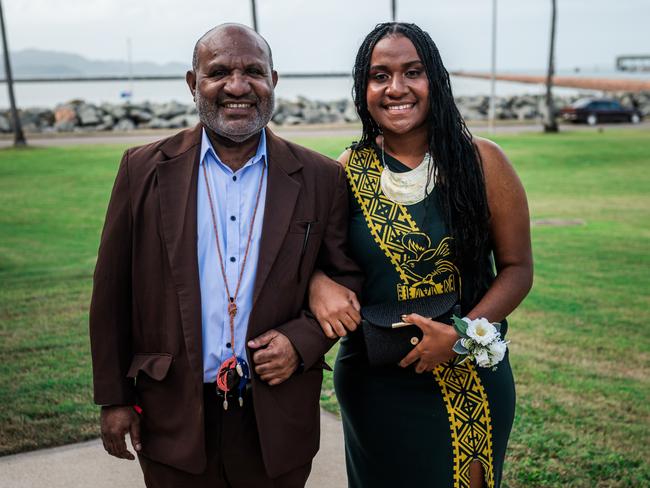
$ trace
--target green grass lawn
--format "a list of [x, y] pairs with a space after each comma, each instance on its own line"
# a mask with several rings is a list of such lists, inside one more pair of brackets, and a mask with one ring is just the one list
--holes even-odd
[[[530, 296], [510, 320], [511, 360], [517, 384], [518, 406], [505, 469], [505, 481], [508, 487], [633, 487], [650, 485], [650, 265], [650, 132], [619, 131], [499, 136], [495, 138], [513, 162], [527, 189], [533, 219], [552, 218], [584, 220], [584, 226], [534, 226], [535, 284]], [[92, 405], [87, 313], [95, 255], [111, 184], [124, 146], [86, 146], [0, 151], [0, 355], [0, 455], [97, 437], [97, 409]], [[298, 141], [334, 157], [349, 141], [335, 138]], [[326, 377], [322, 398], [323, 407], [336, 411], [330, 375]]]

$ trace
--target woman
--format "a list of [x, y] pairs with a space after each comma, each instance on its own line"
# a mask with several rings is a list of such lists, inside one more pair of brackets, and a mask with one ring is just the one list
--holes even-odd
[[[350, 190], [351, 210], [349, 232], [351, 250], [367, 276], [361, 304], [371, 305], [451, 292], [459, 294], [463, 316], [502, 322], [502, 336], [507, 332], [505, 317], [517, 307], [532, 286], [532, 261], [528, 211], [524, 189], [507, 159], [496, 144], [470, 135], [454, 103], [448, 75], [432, 38], [414, 24], [388, 23], [378, 25], [364, 40], [357, 55], [354, 70], [354, 101], [363, 125], [362, 139], [338, 159], [346, 170]], [[349, 487], [499, 487], [504, 457], [514, 414], [515, 390], [507, 355], [494, 371], [467, 361], [459, 365], [452, 347], [459, 337], [453, 327], [411, 313], [402, 319], [423, 329], [423, 338], [399, 364], [376, 368], [368, 364], [361, 335], [356, 326], [360, 319], [354, 295], [319, 272], [311, 281], [310, 306], [328, 337], [343, 336], [335, 368], [335, 386], [343, 419]], [[492, 258], [498, 271], [494, 276]]]

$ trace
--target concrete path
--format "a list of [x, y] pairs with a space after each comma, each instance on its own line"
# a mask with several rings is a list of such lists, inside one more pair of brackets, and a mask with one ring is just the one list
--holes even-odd
[[[145, 488], [138, 462], [121, 460], [112, 457], [106, 454], [100, 440], [86, 442], [55, 448], [8, 456], [0, 458], [0, 488]], [[326, 412], [321, 412], [321, 448], [314, 461], [312, 472], [307, 484], [307, 488], [345, 488], [347, 484], [345, 468], [342, 427], [339, 419], [333, 415]]]
[[[172, 135], [180, 131], [181, 129], [168, 130], [164, 129], [156, 130], [144, 129], [127, 132], [50, 133], [44, 133], [26, 134], [27, 141], [30, 146], [40, 147], [45, 146], [73, 146], [89, 144], [95, 145], [108, 144], [121, 144], [132, 146], [153, 142]], [[272, 126], [272, 130], [280, 136], [290, 140], [309, 138], [341, 137], [351, 141], [359, 138], [361, 133], [360, 124], [317, 124], [290, 127]], [[13, 146], [13, 134], [0, 134], [0, 148]]]

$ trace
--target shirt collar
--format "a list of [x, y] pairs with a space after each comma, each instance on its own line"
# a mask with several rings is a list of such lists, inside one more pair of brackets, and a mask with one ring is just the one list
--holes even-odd
[[[213, 147], [205, 129], [206, 128], [202, 128], [202, 136], [200, 158], [200, 164], [203, 164], [208, 154], [219, 164], [224, 167], [227, 167], [220, 159]], [[267, 150], [265, 129], [262, 129], [260, 138], [255, 155], [247, 161], [243, 168], [261, 161], [265, 164], [267, 163]]]

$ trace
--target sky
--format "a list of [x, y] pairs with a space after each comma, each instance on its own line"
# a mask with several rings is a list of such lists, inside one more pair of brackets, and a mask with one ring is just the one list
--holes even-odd
[[[2, 0], [11, 51], [35, 48], [75, 53], [93, 59], [127, 59], [127, 39], [131, 39], [133, 61], [190, 62], [195, 40], [211, 27], [223, 22], [238, 22], [251, 25], [250, 0]], [[390, 0], [257, 0], [259, 30], [272, 46], [276, 68], [279, 72], [350, 71], [357, 49], [363, 38], [376, 24], [390, 19]], [[650, 0], [558, 0], [558, 15], [556, 65], [559, 70], [579, 67], [585, 70], [613, 68], [616, 56], [623, 54], [650, 54]], [[488, 70], [490, 66], [492, 0], [398, 0], [398, 20], [416, 23], [432, 35], [449, 70]], [[544, 70], [547, 64], [551, 0], [497, 0], [497, 70]]]

